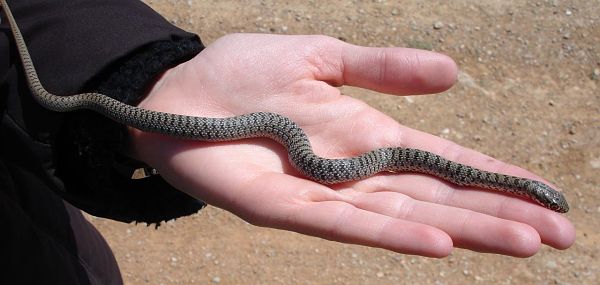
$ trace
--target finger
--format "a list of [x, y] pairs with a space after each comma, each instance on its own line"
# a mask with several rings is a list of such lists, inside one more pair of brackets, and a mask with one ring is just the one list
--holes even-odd
[[496, 217], [505, 220], [509, 220], [530, 225], [537, 231], [543, 243], [558, 249], [566, 249], [574, 243], [575, 237], [575, 229], [571, 222], [562, 215], [542, 207], [532, 202], [506, 194], [480, 189], [457, 188], [434, 177], [417, 174], [402, 173], [397, 175], [388, 175], [375, 177], [370, 181], [362, 181], [351, 186], [361, 192], [389, 191], [402, 193], [416, 200], [445, 205], [469, 210]]
[[537, 180], [546, 183], [555, 188], [557, 188], [549, 182], [531, 172], [517, 166], [506, 163], [477, 151], [464, 147], [450, 141], [427, 133], [401, 126], [400, 129], [402, 139], [401, 146], [409, 148], [417, 148], [437, 154], [447, 159], [483, 170], [511, 175], [526, 178]]
[[330, 45], [322, 50], [319, 58], [315, 64], [317, 68], [315, 75], [316, 79], [330, 82], [337, 86], [350, 85], [386, 93], [402, 95], [411, 94], [423, 94], [440, 92], [446, 90], [454, 84], [457, 78], [457, 67], [455, 63], [450, 57], [435, 52], [406, 48], [380, 48], [356, 46], [339, 41], [332, 41]]
[[283, 226], [284, 229], [340, 242], [358, 244], [367, 246], [383, 248], [401, 253], [435, 257], [444, 257], [450, 254], [453, 247], [451, 239], [443, 232], [431, 226], [398, 219], [357, 208], [347, 203], [335, 201], [325, 201], [327, 202], [311, 203], [298, 207]]
[[[309, 134], [317, 133], [319, 135], [309, 137], [314, 143], [315, 152], [320, 156], [343, 157], [356, 155], [382, 147], [402, 147], [420, 149], [439, 155], [449, 160], [492, 172], [497, 172], [541, 181], [555, 188], [552, 184], [540, 177], [524, 169], [501, 161], [471, 149], [466, 148], [448, 140], [420, 131], [403, 126], [387, 116], [379, 112], [374, 112], [369, 108], [365, 108], [359, 113], [355, 113], [354, 117], [338, 115], [339, 119], [332, 122], [333, 127], [313, 126], [303, 126]], [[332, 138], [336, 138], [340, 142], [344, 142], [342, 147], [335, 149], [330, 149]], [[356, 99], [344, 97], [346, 105], [356, 104]]]
[[521, 257], [532, 256], [540, 249], [540, 237], [535, 229], [525, 224], [498, 218], [469, 210], [415, 200], [403, 195], [393, 192], [377, 192], [375, 193], [358, 193], [353, 196], [351, 203], [359, 208], [408, 221], [430, 225], [442, 230], [450, 236], [455, 246], [481, 252], [488, 252]]
[[[434, 227], [426, 225], [398, 219], [357, 208], [343, 201], [341, 194], [326, 187], [306, 180], [281, 174], [266, 174], [260, 178], [262, 183], [251, 184], [248, 192], [262, 195], [268, 193], [270, 202], [262, 205], [250, 213], [254, 216], [240, 215], [245, 219], [256, 225], [278, 228], [340, 242], [383, 248], [402, 253], [436, 257], [443, 257], [449, 255], [453, 247], [452, 242], [446, 233]], [[278, 194], [283, 191], [287, 194]]]
[[[503, 219], [527, 224], [534, 228], [539, 234], [543, 243], [558, 249], [565, 249], [570, 247], [575, 241], [575, 229], [573, 225], [567, 218], [560, 214], [545, 208], [532, 202], [506, 194], [490, 192], [474, 189], [470, 190], [464, 189], [452, 189], [454, 190], [440, 192], [440, 200], [445, 200], [447, 205], [468, 209]], [[449, 193], [443, 198], [443, 192]], [[448, 187], [447, 185], [441, 188]]]

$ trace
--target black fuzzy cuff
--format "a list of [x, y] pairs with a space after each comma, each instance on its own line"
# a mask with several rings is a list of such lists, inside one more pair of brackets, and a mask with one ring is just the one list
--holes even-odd
[[148, 89], [152, 87], [155, 80], [166, 70], [190, 59], [201, 51], [203, 47], [197, 40], [189, 39], [183, 39], [185, 40], [156, 42], [143, 49], [129, 60], [124, 63], [103, 82], [96, 88], [97, 92], [104, 94], [127, 104], [133, 105], [137, 105], [147, 93]]

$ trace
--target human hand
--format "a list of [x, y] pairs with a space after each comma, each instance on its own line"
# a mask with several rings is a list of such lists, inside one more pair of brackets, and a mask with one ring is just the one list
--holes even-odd
[[[284, 148], [269, 139], [250, 139], [231, 142], [215, 143], [182, 140], [131, 129], [134, 153], [157, 169], [166, 180], [177, 188], [212, 205], [228, 210], [254, 225], [290, 230], [331, 240], [383, 248], [403, 253], [440, 257], [448, 255], [455, 246], [481, 252], [490, 252], [516, 256], [530, 256], [538, 251], [542, 243], [561, 249], [570, 247], [575, 239], [574, 227], [564, 216], [513, 196], [475, 189], [463, 189], [427, 175], [408, 173], [378, 175], [360, 181], [327, 186], [305, 179], [289, 165]], [[297, 122], [307, 133], [315, 151], [320, 156], [333, 158], [353, 156], [380, 147], [399, 146], [424, 149], [455, 161], [491, 171], [536, 179], [540, 178], [520, 168], [501, 162], [438, 137], [404, 127], [385, 115], [358, 100], [342, 95], [335, 86], [350, 85], [396, 95], [432, 93], [442, 91], [450, 87], [456, 79], [456, 65], [448, 57], [431, 52], [399, 48], [368, 48], [355, 46], [323, 36], [289, 36], [246, 34], [236, 34], [220, 38], [193, 59], [166, 72], [139, 106], [151, 110], [205, 117], [226, 117], [261, 111], [279, 113]]]

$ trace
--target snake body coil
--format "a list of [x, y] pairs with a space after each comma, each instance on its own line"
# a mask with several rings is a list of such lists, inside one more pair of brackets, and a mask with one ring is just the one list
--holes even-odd
[[229, 141], [257, 137], [264, 137], [272, 139], [283, 145], [288, 151], [290, 163], [303, 174], [311, 179], [325, 184], [329, 184], [362, 179], [383, 171], [399, 172], [404, 171], [426, 173], [458, 185], [477, 187], [509, 193], [530, 199], [552, 210], [559, 212], [567, 212], [569, 207], [563, 195], [542, 182], [518, 177], [485, 171], [448, 160], [438, 155], [423, 150], [408, 148], [380, 148], [355, 157], [340, 159], [328, 159], [317, 156], [313, 151], [307, 135], [295, 122], [278, 114], [261, 112], [226, 118], [211, 118], [187, 116], [147, 110], [128, 105], [99, 93], [86, 93], [69, 96], [57, 96], [46, 91], [39, 79], [20, 31], [5, 0], [0, 0], [8, 18], [25, 71], [29, 86], [37, 102], [48, 109], [59, 112], [66, 112], [83, 109], [90, 109], [120, 123], [142, 130], [191, 140], [212, 141]]

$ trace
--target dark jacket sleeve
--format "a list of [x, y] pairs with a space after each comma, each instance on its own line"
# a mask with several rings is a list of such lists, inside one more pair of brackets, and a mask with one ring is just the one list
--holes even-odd
[[[90, 111], [83, 111], [61, 114], [45, 110], [34, 102], [26, 85], [22, 69], [7, 22], [2, 15], [0, 47], [0, 109], [2, 113], [0, 135], [0, 158], [15, 165], [76, 206], [95, 215], [123, 221], [158, 222], [194, 213], [201, 208], [204, 204], [171, 187], [159, 175], [139, 180], [130, 180], [131, 170], [144, 165], [128, 157], [123, 150], [128, 141], [125, 128]], [[28, 1], [8, 1], [29, 48], [41, 81], [50, 92], [65, 96], [83, 92], [100, 92], [129, 104], [136, 104], [160, 74], [169, 68], [188, 60], [201, 51], [203, 47], [198, 37], [174, 26], [140, 1], [124, 0], [32, 0]], [[17, 187], [29, 187], [30, 183], [24, 181]]]

